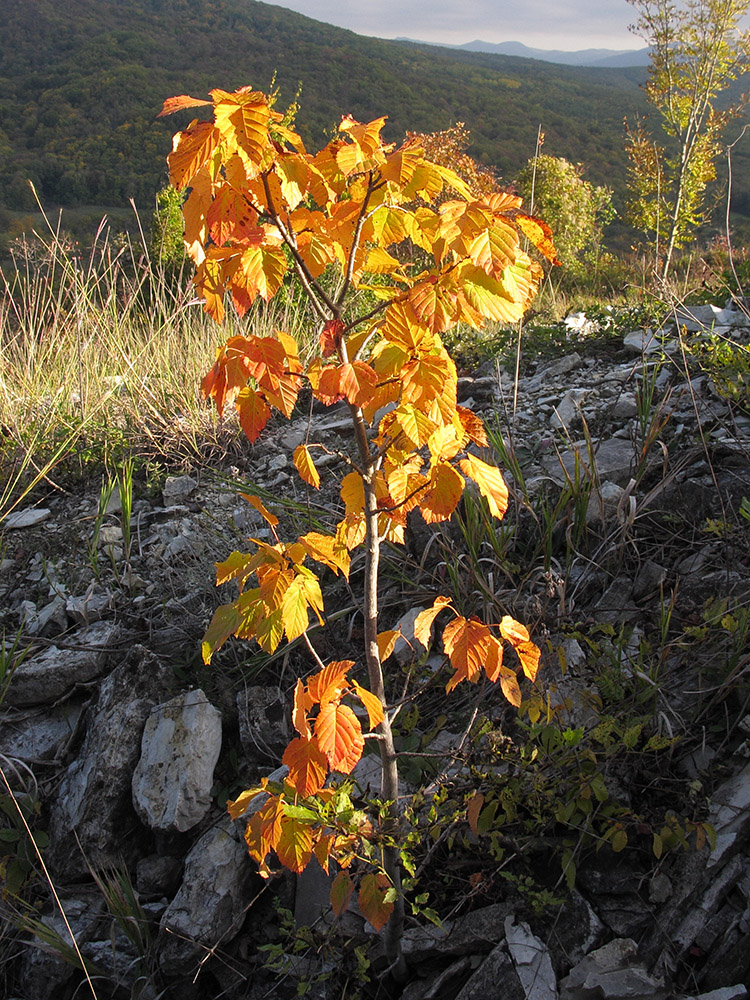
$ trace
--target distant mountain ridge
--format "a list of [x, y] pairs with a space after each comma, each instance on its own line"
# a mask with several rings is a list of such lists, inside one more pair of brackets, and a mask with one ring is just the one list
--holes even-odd
[[646, 47], [635, 50], [614, 50], [603, 48], [591, 48], [573, 51], [559, 50], [548, 50], [530, 47], [516, 41], [510, 41], [499, 43], [490, 43], [479, 39], [459, 45], [451, 45], [443, 43], [426, 42], [409, 38], [399, 38], [395, 40], [424, 45], [438, 45], [442, 48], [450, 48], [464, 51], [481, 52], [531, 59], [571, 66], [613, 68], [647, 66], [650, 61], [650, 49]]

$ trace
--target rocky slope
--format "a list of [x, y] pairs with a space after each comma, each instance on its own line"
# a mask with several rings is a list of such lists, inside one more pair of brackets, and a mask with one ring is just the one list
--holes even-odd
[[[668, 797], [680, 782], [695, 796], [696, 812], [716, 833], [659, 857], [643, 847], [613, 852], [608, 844], [582, 861], [570, 892], [552, 879], [558, 901], [535, 909], [514, 881], [487, 875], [498, 862], [486, 857], [440, 928], [413, 922], [404, 939], [411, 978], [402, 996], [420, 998], [656, 998], [696, 996], [718, 1000], [746, 997], [750, 978], [750, 645], [750, 524], [740, 509], [750, 494], [750, 417], [730, 405], [705, 374], [686, 375], [673, 331], [632, 331], [615, 352], [588, 353], [585, 316], [569, 317], [570, 351], [519, 378], [515, 412], [513, 379], [491, 368], [460, 380], [460, 401], [496, 424], [514, 463], [507, 473], [515, 494], [516, 552], [527, 552], [542, 511], [553, 511], [547, 567], [524, 575], [514, 599], [545, 649], [541, 685], [567, 733], [591, 731], [602, 719], [602, 645], [584, 639], [606, 625], [619, 683], [651, 685], [653, 726], [669, 744], [670, 770], [653, 776], [655, 798]], [[248, 451], [245, 468], [167, 478], [161, 495], [140, 496], [127, 520], [116, 488], [109, 500], [96, 485], [74, 495], [53, 493], [3, 524], [0, 581], [7, 651], [25, 649], [6, 694], [0, 719], [0, 763], [17, 800], [27, 804], [74, 937], [93, 970], [98, 996], [256, 997], [293, 995], [305, 976], [314, 995], [375, 996], [352, 972], [334, 942], [366, 945], [371, 977], [383, 969], [376, 936], [353, 907], [341, 922], [325, 917], [328, 883], [319, 869], [262, 883], [242, 844], [241, 824], [232, 824], [219, 804], [245, 784], [273, 770], [289, 737], [290, 696], [295, 674], [311, 668], [300, 649], [268, 666], [239, 646], [224, 652], [211, 672], [200, 666], [199, 639], [220, 596], [212, 587], [213, 562], [266, 528], [232, 486], [238, 479], [284, 501], [283, 517], [301, 524], [308, 501], [291, 464], [290, 453], [309, 431], [302, 415]], [[5, 794], [0, 846], [5, 882], [5, 995], [31, 1000], [84, 995], [80, 972], [60, 959], [70, 940], [56, 903], [23, 862], [17, 820]], [[389, 615], [395, 620], [433, 586], [447, 564], [431, 558], [445, 544], [463, 564], [456, 535], [433, 542], [425, 525], [413, 525], [410, 542], [417, 587], [400, 603], [391, 580]], [[678, 317], [688, 328], [723, 327], [728, 338], [747, 343], [748, 321], [738, 312], [703, 307]], [[313, 415], [311, 436], [328, 444], [332, 469], [347, 446], [348, 421], [337, 411]], [[327, 943], [293, 958], [274, 900], [296, 915], [297, 926], [316, 923]], [[447, 783], [468, 772], [449, 719], [430, 744]], [[352, 595], [339, 589], [327, 604], [340, 613], [330, 642], [338, 652], [357, 629]], [[657, 672], [646, 655], [659, 618], [664, 640]], [[609, 772], [605, 778], [627, 802], [629, 774]], [[15, 891], [38, 906], [20, 920]], [[377, 780], [365, 768], [357, 775], [363, 789]], [[439, 640], [428, 663], [440, 669]], [[483, 877], [493, 889], [477, 892]]]

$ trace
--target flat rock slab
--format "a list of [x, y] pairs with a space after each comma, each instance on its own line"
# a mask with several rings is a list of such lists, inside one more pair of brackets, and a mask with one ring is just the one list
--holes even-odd
[[154, 709], [146, 722], [141, 743], [141, 756], [133, 776], [133, 804], [140, 818], [154, 830], [183, 832], [192, 828], [204, 817], [210, 807], [214, 769], [221, 749], [221, 715], [199, 688], [179, 695]]
[[110, 657], [109, 650], [118, 632], [118, 627], [110, 622], [97, 622], [73, 634], [66, 639], [65, 648], [50, 647], [40, 654], [22, 662], [16, 669], [6, 697], [7, 705], [18, 707], [53, 703], [73, 691], [76, 685], [85, 684], [101, 676], [106, 672]]
[[46, 508], [29, 508], [19, 511], [14, 511], [7, 515], [1, 527], [8, 529], [17, 529], [33, 527], [45, 521], [51, 515], [51, 510]]
[[[624, 487], [630, 480], [635, 458], [632, 442], [619, 438], [612, 438], [601, 442], [595, 449], [595, 466], [599, 481], [608, 481]], [[543, 466], [552, 478], [561, 484], [565, 482], [567, 477], [574, 480], [576, 457], [581, 475], [591, 475], [593, 472], [587, 446], [581, 445], [573, 449], [562, 453], [558, 459], [557, 455], [546, 457], [543, 461]]]
[[31, 763], [54, 758], [69, 742], [76, 729], [83, 705], [80, 700], [71, 700], [50, 711], [23, 712], [11, 711], [0, 716], [0, 753]]

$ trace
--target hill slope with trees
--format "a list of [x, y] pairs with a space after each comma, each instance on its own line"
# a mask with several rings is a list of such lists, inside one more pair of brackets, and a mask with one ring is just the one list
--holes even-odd
[[69, 0], [5, 0], [0, 28], [0, 203], [13, 210], [33, 208], [27, 179], [31, 177], [45, 205], [123, 204], [130, 196], [147, 205], [166, 178], [165, 158], [174, 124], [155, 120], [164, 98], [181, 92], [204, 96], [212, 86], [231, 90], [246, 84], [267, 88], [275, 72], [282, 104], [292, 101], [300, 83], [302, 90], [298, 125], [305, 140], [317, 145], [336, 124], [342, 109], [363, 120], [388, 113], [387, 135], [394, 140], [407, 130], [434, 131], [464, 120], [472, 132], [471, 154], [510, 179], [532, 154], [539, 124], [546, 133], [548, 152], [586, 163], [590, 179], [623, 189], [625, 170], [622, 142], [622, 119], [645, 108], [641, 90], [644, 68], [605, 70], [565, 67], [531, 60], [366, 38], [254, 0]]

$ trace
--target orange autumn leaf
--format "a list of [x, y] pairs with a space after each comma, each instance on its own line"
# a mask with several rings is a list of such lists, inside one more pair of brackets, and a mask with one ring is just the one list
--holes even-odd
[[338, 872], [331, 885], [330, 894], [330, 899], [333, 911], [336, 917], [339, 917], [347, 908], [354, 890], [354, 885], [348, 873], [342, 870]]
[[261, 515], [272, 528], [279, 524], [278, 518], [274, 514], [270, 513], [262, 502], [259, 497], [249, 494], [241, 493], [240, 496], [252, 505]]
[[499, 625], [499, 629], [502, 637], [515, 646], [523, 642], [527, 642], [531, 639], [529, 633], [526, 627], [507, 614], [502, 619]]
[[485, 671], [490, 681], [494, 683], [499, 680], [503, 662], [503, 656], [504, 648], [502, 642], [493, 635], [490, 636], [485, 656]]
[[371, 399], [377, 386], [377, 375], [370, 365], [361, 361], [342, 364], [339, 369], [339, 385], [340, 391], [353, 406], [364, 406]]
[[321, 751], [326, 755], [330, 768], [349, 775], [360, 759], [365, 745], [360, 723], [350, 707], [334, 702], [327, 702], [322, 705], [320, 712], [315, 721], [314, 731]]
[[452, 516], [460, 500], [464, 487], [464, 481], [461, 475], [448, 463], [439, 463], [432, 468], [429, 483], [429, 488], [418, 506], [426, 523], [435, 523], [447, 520]]
[[360, 686], [356, 680], [352, 680], [352, 686], [355, 693], [362, 703], [367, 711], [369, 720], [370, 728], [374, 730], [379, 725], [384, 721], [384, 713], [383, 706], [379, 698], [374, 694], [368, 690]]
[[309, 694], [306, 687], [300, 678], [298, 678], [295, 687], [293, 699], [292, 722], [295, 729], [302, 737], [308, 740], [312, 737], [312, 732], [309, 723], [307, 714], [314, 705], [315, 701]]
[[457, 617], [446, 626], [443, 633], [444, 648], [457, 675], [456, 683], [460, 680], [476, 681], [484, 664], [491, 636], [489, 627], [476, 618]]
[[327, 358], [337, 353], [340, 346], [344, 328], [344, 324], [339, 318], [325, 322], [320, 337], [320, 343], [323, 357]]
[[166, 116], [190, 107], [209, 106], [213, 102], [206, 100], [193, 98], [187, 95], [179, 95], [165, 100], [162, 109], [157, 116], [157, 118]]
[[477, 822], [485, 800], [483, 793], [476, 792], [469, 801], [467, 808], [467, 819], [471, 830], [474, 835], [478, 835]]
[[414, 625], [414, 636], [422, 645], [425, 649], [429, 649], [431, 638], [432, 627], [435, 619], [442, 610], [450, 605], [451, 601], [450, 597], [438, 596], [430, 608], [424, 610], [417, 615]]
[[536, 681], [541, 653], [537, 645], [530, 641], [517, 643], [514, 647], [515, 651], [520, 660], [523, 671], [526, 677], [532, 682]]
[[488, 447], [489, 443], [487, 438], [485, 426], [480, 416], [476, 415], [473, 411], [465, 407], [457, 406], [456, 411], [465, 433], [473, 443], [480, 447]]
[[358, 896], [358, 900], [361, 912], [367, 921], [368, 921], [378, 933], [386, 923], [393, 912], [394, 904], [388, 897], [392, 894], [390, 884], [387, 878], [382, 872], [366, 874], [362, 879]]
[[300, 737], [292, 740], [287, 747], [281, 760], [289, 769], [287, 780], [301, 797], [306, 797], [316, 794], [323, 786], [328, 772], [327, 759], [318, 746], [316, 740]]
[[553, 265], [561, 266], [562, 262], [558, 259], [550, 227], [541, 219], [518, 212], [514, 218], [514, 222], [529, 240]]
[[354, 665], [354, 661], [346, 660], [344, 661], [332, 661], [321, 670], [314, 674], [308, 679], [307, 688], [308, 693], [313, 703], [322, 703], [326, 701], [339, 701], [347, 687], [347, 673]]

